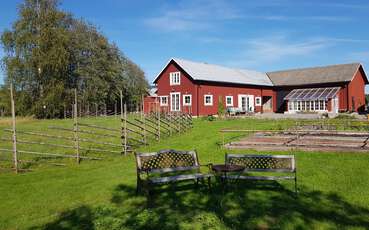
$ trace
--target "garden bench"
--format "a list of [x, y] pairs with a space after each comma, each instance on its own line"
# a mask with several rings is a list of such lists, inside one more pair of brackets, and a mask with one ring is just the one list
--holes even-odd
[[[245, 167], [242, 173], [237, 175], [227, 175], [225, 179], [248, 180], [294, 180], [295, 184], [295, 193], [297, 193], [297, 183], [296, 168], [295, 159], [294, 155], [260, 155], [238, 154], [226, 154], [225, 161], [227, 165], [239, 165]], [[264, 173], [283, 173], [288, 175], [259, 175]], [[258, 175], [251, 175], [250, 172], [258, 172]]]
[[[210, 179], [213, 174], [205, 173], [201, 173], [200, 168], [202, 166], [210, 167], [210, 165], [200, 165], [196, 151], [186, 151], [166, 150], [162, 150], [158, 152], [148, 153], [136, 153], [137, 181], [137, 193], [141, 191], [142, 188], [145, 184], [147, 187], [147, 191], [150, 192], [150, 187], [157, 184], [164, 184], [173, 182], [193, 180], [197, 185], [199, 181], [208, 180], [208, 185], [210, 188]], [[142, 177], [146, 175], [145, 179]]]

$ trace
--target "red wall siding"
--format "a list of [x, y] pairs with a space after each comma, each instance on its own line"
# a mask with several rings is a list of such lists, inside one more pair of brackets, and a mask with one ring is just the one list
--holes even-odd
[[347, 102], [348, 104], [347, 99], [347, 94], [348, 84], [347, 84], [343, 86], [340, 90], [338, 94], [339, 102], [339, 111], [343, 112], [346, 111], [347, 111]]
[[[223, 101], [224, 107], [226, 107], [226, 96], [233, 96], [233, 107], [238, 107], [238, 94], [253, 95], [255, 112], [262, 112], [262, 106], [255, 106], [255, 97], [271, 96], [273, 112], [284, 112], [278, 110], [278, 100], [285, 96], [285, 94], [280, 95], [277, 93], [287, 92], [295, 88], [329, 87], [339, 86], [342, 87], [339, 93], [339, 111], [351, 111], [352, 107], [352, 97], [355, 97], [355, 112], [364, 109], [365, 101], [365, 91], [364, 93], [365, 84], [363, 70], [361, 69], [357, 72], [352, 82], [348, 83], [335, 83], [322, 85], [287, 87], [280, 87], [272, 89], [271, 87], [238, 85], [222, 83], [200, 82], [195, 82], [178, 66], [172, 61], [164, 70], [161, 74], [156, 83], [158, 88], [157, 92], [158, 96], [168, 96], [168, 106], [162, 106], [159, 108], [163, 111], [170, 111], [171, 100], [170, 95], [171, 92], [180, 92], [180, 97], [181, 111], [190, 112], [194, 115], [204, 116], [217, 114], [218, 110], [219, 97], [221, 96]], [[180, 85], [175, 85], [171, 86], [169, 76], [171, 72], [175, 72], [177, 71], [181, 72], [181, 80]], [[183, 94], [188, 94], [192, 95], [192, 106], [183, 106]], [[209, 94], [213, 95], [213, 106], [204, 106], [204, 94]], [[150, 99], [145, 99], [145, 112], [150, 111], [148, 103], [152, 103], [150, 97], [146, 97]], [[285, 103], [281, 103], [281, 108], [286, 109]], [[331, 102], [329, 102], [329, 110], [331, 106]]]
[[[180, 100], [181, 110], [187, 112], [191, 111], [193, 115], [197, 115], [196, 86], [189, 76], [184, 72], [180, 70], [177, 65], [171, 63], [163, 72], [157, 81], [158, 92], [157, 90], [158, 96], [168, 96], [168, 106], [161, 106], [161, 110], [166, 111], [170, 111], [170, 102], [171, 104], [170, 93], [173, 92], [180, 92]], [[170, 85], [170, 76], [169, 78], [171, 72], [177, 72], [177, 71], [181, 72], [180, 85]], [[192, 94], [192, 107], [187, 106], [183, 106], [183, 94]]]
[[[221, 96], [224, 105], [226, 108], [226, 104], [225, 97], [228, 96], [233, 96], [233, 107], [238, 107], [238, 94], [254, 95], [254, 106], [255, 112], [261, 112], [261, 106], [255, 106], [255, 97], [262, 97], [262, 90], [260, 87], [256, 88], [252, 88], [248, 86], [242, 87], [244, 86], [224, 86], [216, 84], [211, 84], [207, 83], [209, 84], [204, 84], [200, 85], [199, 90], [199, 106], [200, 116], [209, 115], [214, 115], [218, 113], [219, 96]], [[213, 106], [204, 106], [204, 95], [209, 94], [213, 95]]]
[[[353, 79], [348, 85], [348, 99], [349, 111], [353, 111], [353, 110], [357, 112], [364, 111], [365, 107], [365, 83], [364, 76], [361, 69], [358, 70]], [[354, 105], [353, 102], [352, 97], [353, 99], [354, 97]]]
[[[170, 63], [160, 76], [156, 82], [158, 88], [157, 92], [158, 96], [168, 96], [168, 106], [161, 106], [161, 111], [170, 111], [170, 105], [171, 101], [170, 96], [170, 92], [178, 92], [181, 94], [180, 98], [181, 110], [185, 112], [190, 112], [194, 115], [204, 116], [217, 114], [218, 110], [219, 96], [222, 96], [224, 107], [226, 107], [225, 96], [233, 96], [233, 106], [238, 108], [238, 94], [254, 95], [254, 104], [255, 112], [262, 112], [262, 106], [255, 106], [255, 97], [272, 96], [273, 111], [275, 111], [274, 107], [275, 101], [275, 93], [271, 88], [256, 86], [246, 86], [218, 83], [200, 83], [196, 84], [190, 77], [175, 64]], [[181, 72], [181, 78], [180, 85], [170, 85], [170, 73], [177, 71]], [[192, 94], [192, 106], [183, 106], [183, 94]], [[209, 94], [213, 95], [213, 106], [204, 106], [204, 94]]]
[[271, 96], [272, 98], [272, 110], [273, 112], [277, 112], [277, 92], [276, 90], [264, 88], [263, 90], [262, 88], [262, 96]]
[[144, 111], [142, 112], [147, 113], [154, 112], [156, 111], [158, 107], [157, 106], [158, 101], [156, 97], [146, 96], [148, 97], [144, 97], [144, 105], [143, 109]]

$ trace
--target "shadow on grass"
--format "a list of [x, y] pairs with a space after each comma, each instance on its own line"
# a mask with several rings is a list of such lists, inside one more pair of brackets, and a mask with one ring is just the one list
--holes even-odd
[[59, 219], [40, 228], [45, 229], [271, 229], [291, 229], [342, 228], [356, 227], [364, 229], [369, 228], [369, 209], [352, 205], [334, 193], [325, 193], [303, 189], [296, 199], [292, 191], [276, 183], [243, 183], [237, 186], [231, 186], [224, 193], [219, 186], [214, 186], [210, 192], [204, 185], [197, 188], [191, 184], [183, 184], [168, 186], [163, 186], [156, 190], [149, 200], [143, 195], [135, 196], [135, 187], [127, 186], [122, 184], [117, 186], [112, 196], [110, 205], [94, 207], [82, 206], [60, 214]]

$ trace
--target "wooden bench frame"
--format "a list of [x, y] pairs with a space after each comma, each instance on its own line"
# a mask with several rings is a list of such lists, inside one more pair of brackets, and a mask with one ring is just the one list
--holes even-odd
[[[162, 150], [158, 152], [144, 153], [135, 153], [136, 160], [137, 178], [137, 188], [136, 193], [140, 193], [146, 181], [148, 194], [150, 191], [150, 187], [156, 184], [164, 184], [174, 182], [192, 180], [198, 184], [200, 180], [204, 182], [206, 178], [210, 189], [210, 180], [213, 175], [209, 173], [205, 174], [200, 172], [200, 167], [206, 166], [210, 169], [211, 164], [205, 165], [200, 165], [199, 162], [196, 150], [190, 151]], [[142, 174], [146, 174], [146, 180], [142, 179]], [[153, 174], [157, 174], [157, 177], [150, 178]], [[165, 175], [169, 173], [176, 173], [176, 175]]]
[[[294, 180], [295, 184], [295, 192], [297, 195], [297, 185], [296, 164], [294, 155], [261, 155], [239, 154], [225, 154], [225, 163], [232, 165], [240, 165], [245, 167], [244, 171], [239, 175], [228, 175], [226, 179], [231, 179], [260, 180]], [[290, 176], [259, 176], [245, 175], [249, 172], [266, 172], [289, 173], [293, 174]]]

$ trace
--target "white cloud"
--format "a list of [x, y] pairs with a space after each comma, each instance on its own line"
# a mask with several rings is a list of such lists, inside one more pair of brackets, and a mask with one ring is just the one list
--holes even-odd
[[318, 21], [323, 22], [321, 21], [330, 22], [338, 22], [351, 21], [354, 19], [350, 17], [340, 16], [318, 16], [320, 15], [314, 16], [297, 16], [277, 15], [260, 15], [256, 16], [250, 15], [249, 16], [245, 16], [246, 18], [257, 19], [272, 21]]
[[272, 36], [257, 38], [246, 41], [244, 49], [243, 58], [241, 59], [245, 60], [245, 64], [251, 65], [255, 65], [266, 64], [276, 62], [283, 59], [288, 57], [301, 56], [307, 56], [312, 54], [319, 50], [326, 48], [332, 45], [331, 41], [329, 39], [317, 38], [310, 38], [305, 40], [294, 42], [288, 40], [286, 36], [282, 35], [270, 35]]
[[[306, 58], [310, 58], [329, 48], [336, 46], [342, 43], [369, 43], [369, 40], [360, 39], [344, 38], [320, 37], [308, 37], [303, 39], [299, 39], [287, 33], [281, 33], [279, 34], [273, 34], [266, 36], [258, 37], [246, 40], [238, 46], [240, 51], [237, 53], [228, 64], [233, 66], [250, 68], [264, 66], [268, 64], [273, 64], [292, 58], [297, 58], [301, 59]], [[363, 52], [361, 53], [354, 53], [351, 58], [356, 60], [369, 59], [369, 52]], [[353, 56], [356, 55], [356, 59]]]
[[[144, 24], [148, 27], [162, 31], [186, 31], [207, 29], [215, 26], [219, 21], [236, 20], [245, 20], [245, 24], [249, 22], [246, 20], [285, 21], [295, 21], [330, 22], [342, 22], [355, 20], [354, 18], [341, 15], [309, 15], [305, 16], [295, 15], [291, 15], [263, 14], [264, 10], [263, 5], [251, 4], [237, 6], [224, 0], [203, 0], [199, 1], [191, 0], [186, 1], [182, 0], [178, 4], [169, 6], [163, 6], [159, 12], [155, 12], [157, 16], [150, 17], [144, 20]], [[285, 3], [275, 3], [271, 6], [283, 7]]]
[[353, 52], [350, 56], [351, 59], [358, 61], [369, 61], [369, 51], [361, 51], [359, 52]]
[[203, 0], [201, 1], [183, 1], [177, 6], [169, 8], [165, 8], [161, 11], [161, 15], [149, 18], [143, 21], [145, 24], [150, 27], [155, 29], [159, 29], [165, 31], [180, 31], [195, 30], [207, 28], [212, 26], [212, 22], [222, 20], [230, 20], [235, 19], [240, 17], [239, 13], [234, 9], [226, 2], [222, 0]]

